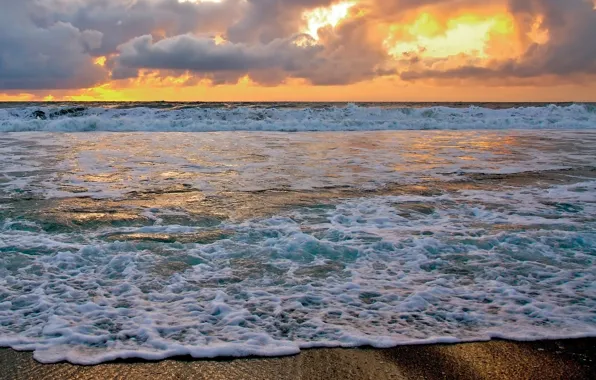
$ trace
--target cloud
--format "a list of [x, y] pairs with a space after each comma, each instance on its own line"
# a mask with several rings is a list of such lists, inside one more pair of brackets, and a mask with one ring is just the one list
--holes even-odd
[[8, 90], [19, 89], [34, 89], [79, 88], [93, 85], [106, 79], [109, 75], [103, 68], [95, 64], [89, 52], [99, 47], [103, 37], [102, 33], [92, 30], [81, 30], [68, 23], [58, 22], [42, 27], [35, 24], [30, 16], [35, 10], [35, 3], [30, 0], [15, 1], [5, 0], [0, 0], [0, 65], [0, 89]]
[[110, 79], [107, 69], [94, 63], [96, 57], [117, 53], [118, 46], [145, 34], [154, 34], [165, 38], [191, 32], [204, 32], [224, 30], [242, 15], [244, 0], [223, 0], [219, 2], [181, 2], [175, 0], [0, 0], [0, 89], [8, 90], [19, 89], [62, 89], [90, 87]]
[[300, 71], [310, 61], [315, 58], [321, 47], [313, 45], [303, 46], [296, 45], [296, 39], [277, 39], [265, 44], [257, 44], [249, 45], [241, 43], [231, 43], [217, 44], [213, 39], [188, 35], [182, 35], [154, 42], [152, 35], [146, 35], [134, 39], [120, 47], [113, 73], [115, 78], [124, 78], [131, 75], [129, 69], [138, 69], [142, 68], [190, 71], [203, 74], [226, 73], [235, 80], [249, 72], [256, 72], [266, 70], [281, 70], [288, 73]]
[[48, 23], [60, 21], [70, 23], [78, 28], [88, 30], [96, 30], [102, 33], [104, 37], [100, 48], [93, 52], [97, 55], [107, 55], [117, 52], [118, 46], [140, 36], [152, 34], [157, 38], [166, 38], [189, 33], [202, 33], [221, 32], [238, 20], [244, 15], [247, 7], [246, 0], [224, 0], [217, 2], [210, 1], [196, 2], [181, 2], [177, 0], [42, 0], [41, 4], [45, 8], [43, 22]]
[[596, 75], [596, 15], [593, 4], [585, 0], [569, 0], [565, 1], [551, 0], [509, 0], [508, 6], [511, 13], [515, 19], [517, 27], [523, 32], [529, 32], [536, 23], [537, 18], [541, 19], [540, 29], [548, 33], [548, 42], [541, 44], [531, 42], [521, 56], [500, 60], [495, 60], [484, 66], [472, 65], [467, 65], [447, 70], [438, 69], [408, 70], [402, 72], [400, 76], [403, 80], [436, 79], [458, 79], [535, 78], [545, 76], [563, 77], [577, 75]]
[[[136, 76], [139, 69], [156, 69], [189, 71], [214, 80], [216, 84], [231, 83], [248, 74], [258, 83], [265, 85], [279, 84], [289, 77], [305, 79], [315, 84], [342, 84], [371, 78], [378, 74], [376, 66], [380, 57], [351, 36], [358, 33], [358, 27], [344, 29], [342, 35], [330, 34], [324, 37], [325, 44], [318, 44], [309, 36], [300, 34], [285, 38], [276, 39], [267, 43], [258, 43], [250, 44], [229, 42], [218, 45], [213, 39], [188, 35], [184, 35], [156, 41], [149, 35], [139, 37], [119, 47], [119, 55], [114, 62], [113, 75], [116, 80]], [[344, 41], [353, 41], [352, 45], [344, 45]]]
[[[272, 86], [293, 78], [303, 79], [315, 85], [338, 85], [354, 83], [389, 75], [397, 75], [404, 81], [428, 80], [493, 81], [504, 78], [538, 82], [544, 77], [565, 79], [596, 75], [596, 15], [592, 0], [356, 0], [347, 17], [334, 27], [327, 26], [320, 29], [316, 40], [301, 33], [307, 25], [303, 17], [305, 11], [336, 4], [338, 0], [226, 0], [216, 1], [131, 0], [0, 0], [0, 90], [67, 89], [89, 87], [112, 80], [137, 77], [142, 70], [151, 70], [168, 75], [186, 75], [210, 79], [214, 84], [231, 83], [246, 75], [259, 84]], [[425, 12], [436, 15], [435, 35], [445, 34], [449, 18], [471, 13], [488, 15], [496, 9], [506, 12], [515, 34], [506, 36], [501, 43], [519, 46], [514, 54], [479, 57], [469, 52], [442, 57], [425, 55], [424, 48], [397, 56], [388, 50], [387, 43], [416, 46], [416, 35], [403, 30]], [[537, 30], [549, 37], [544, 41], [535, 41], [527, 36]], [[95, 64], [96, 57], [107, 56], [106, 66]], [[222, 36], [227, 42], [216, 45], [213, 36]]]
[[241, 19], [229, 26], [226, 31], [226, 35], [231, 42], [260, 43], [268, 43], [276, 39], [290, 37], [295, 34], [304, 23], [302, 19], [302, 15], [305, 10], [327, 6], [338, 1], [334, 0], [247, 0], [243, 15]]
[[355, 17], [347, 19], [335, 28], [326, 27], [320, 30], [319, 40], [315, 41], [310, 37], [299, 32], [299, 28], [306, 25], [301, 16], [306, 9], [332, 4], [329, 0], [249, 0], [246, 16], [228, 28], [225, 36], [230, 40], [223, 44], [217, 44], [209, 38], [190, 35], [177, 36], [156, 41], [148, 35], [134, 39], [119, 47], [119, 53], [112, 63], [114, 68], [113, 75], [116, 80], [138, 75], [139, 69], [156, 69], [189, 71], [213, 80], [216, 84], [232, 82], [245, 75], [249, 75], [253, 81], [263, 85], [275, 85], [289, 78], [304, 79], [315, 85], [338, 85], [358, 82], [379, 76], [394, 74], [388, 61], [390, 57], [382, 46], [381, 39], [371, 39], [371, 29], [375, 26], [365, 17]]

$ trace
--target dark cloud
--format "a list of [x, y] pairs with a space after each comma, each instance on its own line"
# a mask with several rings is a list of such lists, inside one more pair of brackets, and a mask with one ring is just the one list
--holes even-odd
[[[208, 2], [192, 3], [173, 0], [0, 0], [0, 89], [60, 89], [89, 87], [109, 79], [109, 74], [106, 69], [94, 63], [96, 57], [116, 53], [118, 46], [144, 34], [153, 34], [160, 38], [192, 32], [205, 32], [224, 30], [242, 16], [244, 0], [224, 0], [220, 3]], [[129, 74], [135, 73], [134, 69], [129, 69]]]
[[91, 86], [107, 78], [108, 74], [103, 68], [95, 64], [89, 52], [101, 45], [103, 34], [94, 30], [81, 30], [68, 23], [58, 22], [43, 26], [36, 25], [32, 17], [36, 9], [35, 2], [31, 0], [14, 1], [10, 0], [0, 0], [0, 89], [10, 90], [17, 89], [38, 89], [77, 88]]
[[97, 55], [104, 55], [115, 53], [118, 46], [140, 36], [151, 34], [156, 38], [166, 38], [188, 33], [200, 33], [221, 32], [238, 20], [245, 14], [247, 6], [245, 0], [223, 0], [219, 2], [180, 2], [176, 0], [45, 0], [40, 4], [45, 5], [45, 15], [39, 22], [50, 23], [60, 21], [70, 23], [76, 27], [82, 29], [97, 30], [103, 34], [102, 46], [93, 53]]
[[391, 67], [391, 58], [383, 47], [382, 42], [374, 32], [375, 24], [370, 22], [367, 18], [355, 18], [347, 21], [334, 29], [328, 27], [319, 31], [320, 44], [325, 47], [318, 56], [318, 61], [314, 62], [296, 76], [309, 80], [314, 85], [339, 85], [358, 82], [380, 76], [389, 75], [395, 72]]
[[246, 73], [257, 71], [278, 69], [288, 73], [300, 70], [311, 60], [315, 58], [321, 47], [312, 45], [303, 47], [295, 45], [296, 38], [274, 40], [266, 44], [258, 44], [226, 43], [218, 45], [213, 39], [198, 37], [190, 35], [183, 35], [154, 42], [151, 36], [147, 35], [136, 38], [120, 47], [114, 70], [114, 77], [119, 78], [126, 77], [129, 73], [128, 69], [138, 69], [142, 68], [190, 71], [203, 74], [222, 73], [226, 72], [236, 79]]
[[245, 11], [242, 18], [228, 28], [226, 34], [227, 37], [231, 42], [268, 43], [276, 39], [290, 37], [296, 33], [304, 23], [302, 15], [305, 10], [311, 9], [324, 6], [328, 6], [338, 1], [336, 0], [247, 0]]

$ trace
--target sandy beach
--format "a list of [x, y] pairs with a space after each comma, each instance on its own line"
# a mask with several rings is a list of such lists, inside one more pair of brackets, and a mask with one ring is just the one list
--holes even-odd
[[83, 380], [93, 379], [241, 379], [421, 379], [591, 379], [596, 371], [596, 339], [578, 339], [573, 340], [530, 342], [493, 341], [489, 342], [452, 345], [406, 346], [383, 350], [371, 349], [327, 349], [307, 350], [296, 356], [273, 358], [198, 360], [183, 358], [158, 362], [124, 361], [93, 366], [77, 366], [66, 363], [44, 365], [34, 360], [31, 353], [0, 349], [0, 379], [20, 380], [71, 379]]

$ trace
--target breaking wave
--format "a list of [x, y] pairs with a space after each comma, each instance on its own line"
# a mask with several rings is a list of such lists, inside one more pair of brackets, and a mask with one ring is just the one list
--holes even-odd
[[[272, 217], [241, 222], [222, 222], [214, 239], [199, 242], [196, 233], [217, 232], [213, 227], [170, 225], [113, 228], [71, 233], [50, 234], [35, 220], [5, 220], [0, 226], [0, 345], [34, 352], [35, 359], [48, 363], [66, 361], [78, 364], [95, 364], [120, 358], [162, 359], [186, 354], [199, 358], [222, 356], [274, 356], [294, 354], [305, 348], [373, 346], [378, 348], [417, 343], [481, 341], [497, 338], [520, 340], [596, 337], [596, 305], [595, 226], [594, 181], [571, 185], [490, 192], [473, 190], [438, 197], [412, 196], [357, 198], [333, 205], [299, 208]], [[164, 210], [153, 209], [153, 219], [160, 219]], [[163, 235], [172, 236], [172, 241], [162, 240]]]
[[61, 106], [47, 104], [0, 108], [0, 132], [42, 131], [56, 132], [119, 131], [123, 132], [148, 131], [203, 132], [228, 131], [341, 131], [400, 130], [533, 129], [596, 129], [596, 107], [591, 104], [524, 106], [509, 108], [469, 106], [464, 108], [441, 106], [424, 107], [408, 106], [358, 105], [316, 105], [290, 106], [282, 104], [222, 106], [199, 106], [179, 104], [167, 107], [141, 106], [124, 107], [120, 105], [86, 106], [80, 104]]

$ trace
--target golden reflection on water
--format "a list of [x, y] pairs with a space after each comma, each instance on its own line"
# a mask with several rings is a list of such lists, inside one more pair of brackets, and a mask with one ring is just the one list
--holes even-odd
[[[522, 186], [563, 182], [596, 174], [586, 169], [516, 174], [457, 174], [457, 168], [468, 168], [480, 172], [523, 162], [535, 147], [531, 139], [510, 134], [481, 132], [415, 132], [319, 133], [290, 135], [238, 133], [174, 134], [94, 134], [66, 135], [69, 143], [62, 154], [56, 185], [63, 197], [46, 201], [35, 209], [35, 218], [60, 229], [78, 230], [113, 231], [100, 238], [107, 242], [130, 242], [165, 257], [154, 268], [155, 275], [166, 276], [186, 270], [192, 266], [182, 257], [171, 257], [167, 250], [159, 251], [164, 244], [208, 244], [233, 236], [233, 232], [221, 227], [221, 222], [239, 222], [255, 218], [267, 218], [298, 206], [332, 205], [341, 199], [389, 195], [411, 195], [433, 197], [449, 192], [477, 189], [495, 189], [501, 186]], [[231, 260], [232, 275], [229, 280], [260, 274], [266, 264], [252, 258]], [[133, 227], [155, 225], [156, 217], [163, 225], [200, 226], [200, 232], [127, 232], [126, 228], [115, 233], [113, 227]], [[404, 218], [415, 218], [433, 212], [424, 201], [396, 206]], [[330, 271], [340, 273], [343, 269], [334, 260], [306, 269], [310, 277], [325, 276]], [[412, 235], [423, 235], [429, 231], [403, 231]], [[215, 283], [200, 283], [200, 286], [220, 286]]]
[[[434, 211], [423, 198], [465, 190], [493, 190], [502, 187], [546, 186], [596, 177], [596, 171], [582, 166], [581, 154], [593, 160], [592, 144], [540, 138], [536, 135], [513, 132], [491, 132], [418, 131], [412, 132], [322, 133], [288, 134], [264, 133], [213, 133], [63, 134], [51, 136], [59, 142], [54, 160], [47, 166], [56, 165], [52, 179], [42, 184], [58, 194], [40, 198], [22, 196], [23, 202], [12, 202], [10, 206], [27, 208], [23, 217], [42, 222], [49, 231], [80, 232], [81, 239], [89, 232], [105, 243], [123, 242], [163, 257], [154, 269], [156, 275], [167, 276], [191, 268], [180, 248], [176, 253], [163, 247], [173, 244], [208, 244], [235, 236], [222, 225], [278, 215], [299, 206], [332, 206], [343, 199], [390, 195], [413, 195], [421, 197], [421, 201], [395, 204], [395, 208], [403, 218], [421, 218]], [[542, 152], [568, 152], [571, 158], [555, 162], [579, 162], [574, 170], [535, 171], [518, 174], [490, 174], [493, 169], [516, 167], [525, 163], [532, 168]], [[229, 281], [254, 275], [258, 276], [266, 263], [249, 257], [231, 260], [232, 274]], [[344, 271], [335, 260], [301, 269], [310, 277], [326, 276], [328, 272], [340, 273]], [[195, 232], [149, 232], [135, 227], [155, 225], [197, 227]], [[402, 232], [412, 236], [424, 236], [432, 231], [422, 230]], [[304, 232], [316, 234], [316, 227], [301, 226]], [[212, 284], [198, 284], [202, 286], [220, 286], [215, 279]], [[496, 225], [495, 229], [520, 228]]]
[[57, 188], [69, 196], [55, 201], [45, 216], [65, 224], [106, 223], [151, 223], [143, 213], [148, 209], [176, 210], [189, 218], [205, 216], [223, 219], [243, 219], [274, 214], [282, 208], [328, 202], [338, 198], [405, 193], [434, 195], [441, 192], [481, 186], [489, 181], [492, 186], [503, 183], [523, 185], [538, 179], [526, 176], [492, 177], [454, 177], [450, 183], [435, 174], [439, 169], [445, 173], [455, 172], [457, 168], [481, 171], [501, 167], [503, 162], [515, 163], [533, 159], [528, 152], [537, 148], [534, 138], [513, 132], [459, 131], [394, 132], [281, 134], [277, 133], [206, 133], [196, 134], [174, 133], [109, 133], [60, 135], [67, 147], [62, 153]]
[[519, 144], [517, 136], [485, 132], [468, 133], [445, 131], [419, 133], [395, 132], [341, 133], [317, 133], [300, 135], [297, 139], [284, 138], [279, 134], [258, 134], [240, 133], [233, 135], [221, 133], [189, 134], [178, 133], [158, 134], [115, 134], [69, 135], [70, 148], [63, 159], [71, 166], [64, 179], [73, 185], [84, 186], [88, 183], [103, 184], [106, 190], [120, 190], [124, 187], [135, 191], [140, 187], [168, 187], [171, 182], [187, 181], [192, 184], [208, 185], [216, 190], [247, 188], [253, 190], [300, 186], [308, 182], [327, 187], [332, 181], [327, 180], [356, 175], [352, 178], [345, 178], [344, 184], [355, 185], [372, 180], [374, 168], [403, 172], [417, 173], [443, 166], [455, 165], [463, 161], [472, 164], [505, 158], [512, 159]]

